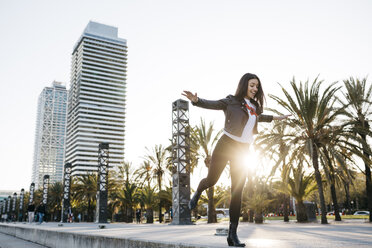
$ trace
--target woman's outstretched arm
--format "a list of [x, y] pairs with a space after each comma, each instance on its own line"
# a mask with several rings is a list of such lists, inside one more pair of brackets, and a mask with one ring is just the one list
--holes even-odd
[[187, 97], [190, 101], [194, 103], [198, 102], [198, 100], [197, 93], [193, 94], [193, 93], [189, 91], [185, 91], [185, 89], [182, 94], [183, 96]]

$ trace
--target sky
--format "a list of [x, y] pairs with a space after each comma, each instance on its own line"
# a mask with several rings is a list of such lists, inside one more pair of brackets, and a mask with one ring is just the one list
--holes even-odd
[[[240, 77], [247, 72], [255, 73], [260, 77], [265, 94], [282, 95], [278, 83], [287, 88], [293, 76], [299, 81], [313, 80], [317, 75], [327, 83], [343, 80], [351, 76], [363, 78], [372, 73], [372, 0], [316, 0], [310, 1], [288, 0], [179, 0], [140, 0], [72, 1], [0, 0], [0, 88], [0, 155], [1, 161], [0, 190], [28, 190], [31, 180], [37, 105], [37, 99], [44, 87], [50, 86], [54, 80], [64, 82], [68, 89], [70, 85], [70, 65], [73, 46], [90, 20], [117, 27], [119, 36], [127, 40], [128, 48], [127, 105], [125, 140], [125, 160], [138, 167], [146, 153], [145, 147], [151, 149], [157, 144], [168, 145], [171, 138], [171, 103], [181, 98], [182, 90], [197, 92], [199, 97], [210, 99], [219, 99], [234, 93]], [[190, 124], [197, 125], [202, 117], [208, 122], [213, 122], [217, 130], [223, 128], [224, 112], [199, 109], [190, 105]], [[192, 187], [206, 173], [201, 165], [192, 176]], [[268, 107], [275, 107], [268, 96]]]

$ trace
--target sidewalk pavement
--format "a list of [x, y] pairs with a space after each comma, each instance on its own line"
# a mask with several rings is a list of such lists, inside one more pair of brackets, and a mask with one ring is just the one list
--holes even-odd
[[[61, 223], [44, 223], [40, 225], [32, 224], [12, 223], [8, 224], [0, 223], [0, 232], [3, 232], [5, 226], [10, 227], [18, 227], [24, 229], [34, 229], [57, 232], [60, 237], [64, 233], [74, 234], [74, 236], [91, 237], [100, 237], [103, 239], [111, 238], [130, 241], [141, 241], [134, 246], [126, 244], [126, 247], [227, 247], [226, 236], [215, 236], [216, 228], [228, 228], [228, 222], [221, 222], [215, 224], [199, 223], [195, 225], [142, 224], [126, 224], [122, 223], [104, 224], [105, 228], [101, 230], [98, 226], [103, 224], [87, 223], [63, 223], [63, 226], [57, 226]], [[372, 247], [372, 224], [363, 220], [345, 220], [341, 222], [336, 222], [329, 219], [330, 224], [324, 225], [317, 223], [306, 223], [302, 224], [294, 222], [285, 223], [282, 221], [271, 221], [263, 224], [245, 223], [239, 223], [238, 234], [241, 241], [246, 243], [247, 247], [283, 247], [287, 248], [296, 247], [304, 248], [309, 247]], [[95, 247], [105, 247], [103, 244]], [[57, 245], [54, 247], [62, 247]]]

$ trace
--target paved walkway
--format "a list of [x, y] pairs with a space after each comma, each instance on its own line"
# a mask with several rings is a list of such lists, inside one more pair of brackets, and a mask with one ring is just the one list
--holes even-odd
[[[282, 221], [272, 221], [261, 225], [250, 223], [240, 223], [238, 233], [240, 240], [246, 243], [248, 247], [283, 247], [287, 248], [296, 247], [362, 247], [372, 247], [372, 224], [362, 220], [346, 220], [339, 223], [332, 221], [327, 225], [316, 223], [299, 224], [294, 222], [286, 223]], [[15, 224], [0, 224], [1, 225], [17, 226], [25, 228], [38, 229], [51, 231], [72, 233], [76, 234], [109, 237], [121, 239], [149, 241], [166, 244], [174, 244], [174, 247], [227, 247], [226, 236], [215, 236], [216, 228], [228, 228], [228, 222], [213, 224], [199, 223], [195, 225], [185, 225], [185, 226], [161, 224], [106, 224], [104, 229], [99, 229], [98, 224], [88, 223], [64, 223], [63, 226], [58, 226], [59, 223], [44, 223], [40, 225], [19, 223]]]

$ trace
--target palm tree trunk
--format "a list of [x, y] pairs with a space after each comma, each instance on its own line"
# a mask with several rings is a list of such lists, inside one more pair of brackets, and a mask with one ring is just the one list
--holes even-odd
[[214, 201], [214, 186], [213, 186], [209, 188], [208, 189], [208, 194], [207, 192], [208, 198], [208, 223], [217, 223], [217, 219], [215, 210]]
[[255, 224], [262, 224], [263, 222], [263, 217], [262, 212], [256, 212], [254, 216], [254, 220]]
[[284, 221], [285, 222], [289, 222], [289, 214], [288, 207], [289, 209], [289, 204], [290, 198], [289, 200], [289, 195], [285, 194], [284, 195], [283, 209]]
[[322, 215], [321, 218], [321, 223], [324, 224], [328, 224], [326, 216], [327, 212], [326, 213], [326, 208], [324, 196], [322, 181], [321, 175], [319, 169], [318, 153], [317, 148], [314, 142], [313, 143], [313, 150], [312, 159], [313, 165], [315, 172], [315, 176], [318, 188], [319, 197], [320, 201]]
[[243, 210], [242, 218], [243, 216], [242, 221], [243, 222], [248, 222], [249, 218], [248, 210]]
[[148, 209], [147, 208], [146, 215], [147, 215], [146, 218], [146, 223], [153, 223], [153, 212], [152, 208]]
[[[215, 210], [214, 201], [214, 186], [211, 187], [207, 189], [208, 203], [208, 222], [206, 223], [217, 223], [217, 219]], [[205, 159], [204, 161], [207, 168], [208, 168], [208, 172], [209, 172], [211, 160], [211, 156], [208, 155]]]
[[[364, 161], [365, 166], [366, 184], [367, 203], [368, 209], [370, 213], [369, 218], [369, 222], [372, 222], [372, 187], [371, 170], [367, 161]], [[360, 134], [362, 138], [364, 143], [363, 146], [363, 155], [367, 158], [369, 158], [368, 147], [366, 147], [366, 135], [362, 134]], [[365, 126], [368, 130], [369, 129], [369, 125], [368, 122], [365, 121]]]
[[337, 198], [335, 187], [335, 185], [333, 181], [332, 181], [330, 185], [331, 194], [333, 203], [334, 205], [335, 221], [341, 221], [341, 217], [339, 212], [339, 208]]
[[159, 203], [159, 223], [162, 223], [162, 219], [163, 221], [162, 216], [162, 203]]
[[93, 215], [92, 217], [93, 214], [91, 212], [91, 202], [92, 201], [88, 200], [88, 220], [89, 222], [93, 222]]
[[249, 215], [249, 222], [252, 223], [254, 222], [254, 211], [251, 209], [250, 208], [248, 213]]
[[350, 185], [349, 182], [345, 182], [344, 185], [345, 192], [346, 196], [345, 195], [346, 199], [346, 204], [347, 214], [351, 214], [351, 207], [350, 202], [351, 202], [350, 198], [350, 194], [349, 189]]
[[298, 201], [297, 206], [297, 221], [301, 223], [306, 222], [307, 222], [308, 218], [307, 217], [306, 208], [303, 202], [302, 201]]

